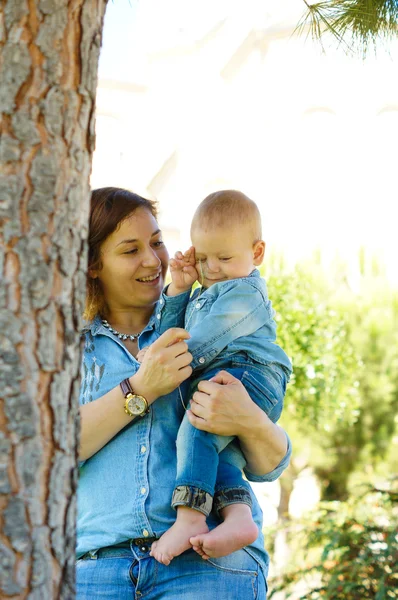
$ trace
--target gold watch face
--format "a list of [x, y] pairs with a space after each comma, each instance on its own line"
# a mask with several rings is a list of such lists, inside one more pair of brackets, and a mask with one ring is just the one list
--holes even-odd
[[147, 404], [145, 400], [142, 396], [136, 395], [131, 395], [126, 401], [125, 405], [127, 410], [131, 415], [138, 416], [144, 413], [147, 408]]

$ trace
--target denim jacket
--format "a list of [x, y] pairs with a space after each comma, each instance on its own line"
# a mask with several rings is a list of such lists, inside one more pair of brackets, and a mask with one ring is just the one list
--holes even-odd
[[[184, 413], [178, 389], [167, 395], [159, 398], [151, 405], [149, 413], [142, 418], [136, 418], [90, 458], [80, 463], [78, 493], [77, 556], [136, 537], [160, 536], [175, 522], [175, 512], [170, 505], [176, 475], [176, 453], [175, 444], [178, 431]], [[85, 345], [82, 363], [82, 381], [80, 399], [81, 405], [93, 401], [107, 393], [125, 378], [133, 375], [139, 369], [139, 364], [120, 341], [97, 318], [85, 328], [83, 333]], [[161, 297], [145, 330], [140, 334], [138, 345], [140, 349], [154, 342], [171, 325], [176, 327], [176, 315], [183, 322], [186, 305], [189, 293], [172, 298]], [[287, 454], [274, 471], [261, 477], [245, 472], [250, 481], [272, 481], [278, 478], [289, 463], [291, 448], [289, 439]], [[257, 559], [267, 574], [268, 556], [264, 549], [264, 541], [261, 533], [257, 541], [246, 550]], [[253, 516], [261, 532], [262, 522], [261, 510], [253, 493]], [[211, 528], [219, 523], [212, 513], [207, 521]], [[172, 322], [168, 320], [166, 307], [171, 308]], [[237, 452], [232, 443], [224, 452]], [[186, 393], [187, 385], [182, 384], [181, 391]]]
[[195, 370], [207, 367], [217, 356], [217, 363], [224, 358], [228, 360], [229, 355], [244, 352], [253, 360], [262, 364], [275, 363], [282, 365], [290, 374], [293, 366], [285, 353], [276, 343], [276, 324], [274, 318], [275, 312], [268, 297], [266, 283], [256, 268], [248, 277], [229, 280], [215, 284], [201, 293], [201, 288], [195, 289], [186, 308], [185, 328], [191, 333], [191, 338], [188, 342], [189, 349], [193, 356], [191, 366]]

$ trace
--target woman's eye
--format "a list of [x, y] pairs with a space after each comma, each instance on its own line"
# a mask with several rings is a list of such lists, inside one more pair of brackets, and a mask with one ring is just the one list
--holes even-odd
[[162, 247], [164, 244], [164, 242], [160, 240], [156, 242], [155, 241], [153, 245], [156, 247]]
[[224, 257], [219, 259], [222, 261], [225, 262], [231, 260], [232, 257]]
[[132, 248], [134, 249], [130, 249], [130, 250], [125, 252], [124, 254], [134, 254], [138, 252], [138, 249], [136, 248]]

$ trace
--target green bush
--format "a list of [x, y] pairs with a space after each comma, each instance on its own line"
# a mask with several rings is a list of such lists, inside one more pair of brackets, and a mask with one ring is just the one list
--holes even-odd
[[340, 310], [333, 297], [334, 291], [333, 284], [325, 279], [322, 273], [315, 264], [303, 265], [298, 264], [290, 272], [273, 268], [267, 279], [269, 293], [276, 311], [275, 318], [278, 326], [277, 341], [292, 359], [294, 370], [287, 394], [285, 410], [290, 418], [294, 418], [299, 424], [299, 428], [304, 434], [317, 432], [322, 436], [345, 423], [352, 424], [358, 416], [359, 396], [359, 376], [362, 366], [360, 359], [349, 337], [349, 327], [345, 311]]
[[[367, 486], [365, 492], [345, 502], [321, 503], [318, 512], [303, 520], [291, 536], [294, 540], [296, 568], [286, 573], [278, 579], [270, 580], [270, 600], [279, 592], [283, 590], [286, 599], [293, 598], [303, 600], [382, 600], [398, 598], [398, 538], [397, 533], [398, 511], [398, 488], [396, 480], [389, 488], [381, 489]], [[298, 583], [302, 587], [304, 581], [308, 590], [298, 595]]]
[[394, 417], [398, 410], [398, 293], [390, 287], [380, 266], [372, 257], [361, 251], [358, 255], [358, 269], [354, 290], [350, 285], [350, 271], [343, 261], [336, 261], [332, 269], [324, 269], [319, 256], [288, 269], [284, 263], [283, 257], [271, 256], [266, 266], [268, 289], [275, 309], [278, 326], [278, 342], [293, 359], [294, 373], [287, 391], [282, 423], [291, 436], [295, 451], [292, 461], [296, 475], [305, 465], [313, 468], [322, 488], [322, 497], [326, 500], [346, 500], [350, 492], [350, 487], [364, 470], [369, 474], [388, 475], [397, 464], [392, 447], [398, 423]]

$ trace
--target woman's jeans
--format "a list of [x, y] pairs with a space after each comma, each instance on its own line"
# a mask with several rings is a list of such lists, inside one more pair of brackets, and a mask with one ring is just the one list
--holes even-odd
[[109, 600], [190, 600], [266, 600], [266, 582], [262, 571], [256, 560], [246, 550], [240, 550], [228, 556], [216, 559], [204, 560], [193, 550], [189, 550], [174, 559], [169, 566], [165, 566], [149, 556], [150, 546], [137, 547], [131, 544], [131, 548], [111, 547], [98, 550], [96, 554], [86, 556], [78, 560], [76, 565], [77, 587], [77, 600], [94, 600], [102, 598]]
[[[230, 504], [239, 503], [251, 505], [249, 488], [242, 476], [242, 463], [231, 461], [227, 453], [219, 459], [219, 454], [234, 438], [230, 436], [221, 436], [202, 431], [192, 426], [185, 414], [177, 436], [177, 467], [176, 482], [172, 500], [172, 506], [189, 506], [201, 512], [207, 516], [212, 509], [214, 496], [214, 507], [218, 511]], [[287, 381], [287, 375], [284, 369], [278, 365], [271, 364], [263, 365], [247, 358], [241, 360], [238, 354], [226, 370], [243, 383], [252, 400], [264, 411], [274, 423], [278, 420], [282, 411]], [[197, 386], [198, 380], [211, 379], [220, 369], [221, 365], [206, 372], [193, 383], [193, 392]]]

